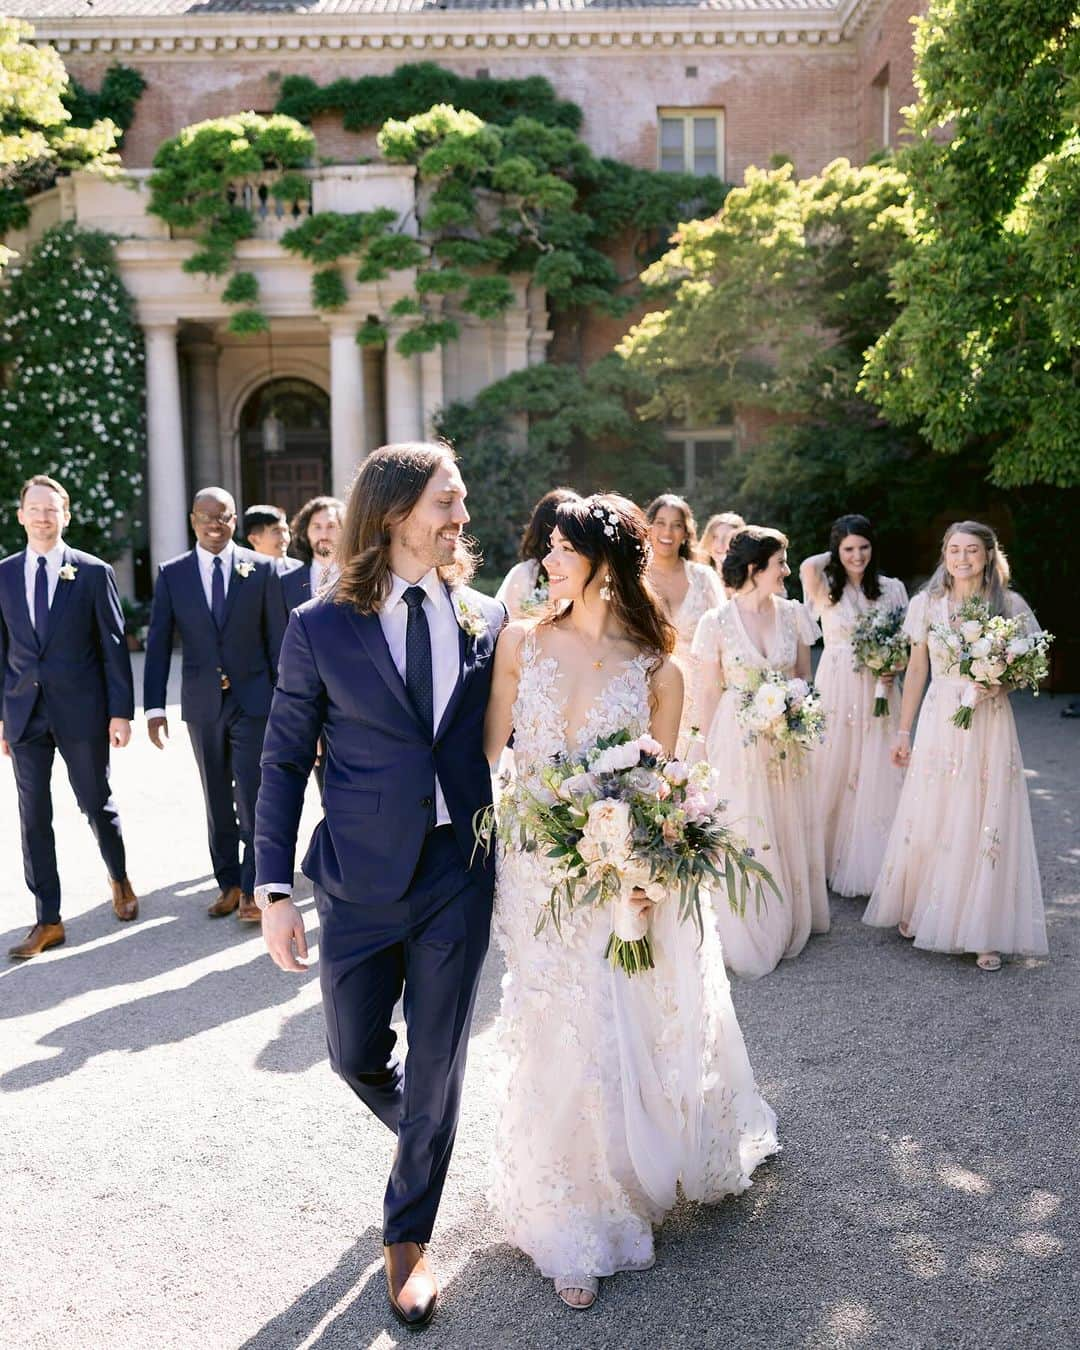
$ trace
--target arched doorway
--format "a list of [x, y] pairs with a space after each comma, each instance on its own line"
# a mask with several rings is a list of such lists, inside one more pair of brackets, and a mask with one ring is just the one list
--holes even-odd
[[251, 395], [242, 409], [239, 428], [244, 506], [265, 502], [278, 505], [290, 516], [309, 498], [329, 492], [331, 478], [330, 433], [330, 397], [311, 382], [296, 378], [270, 380]]

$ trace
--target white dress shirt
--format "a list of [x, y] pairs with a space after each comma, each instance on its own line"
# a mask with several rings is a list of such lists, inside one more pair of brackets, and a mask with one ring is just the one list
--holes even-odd
[[55, 546], [43, 556], [27, 545], [24, 568], [25, 590], [30, 621], [33, 627], [35, 615], [35, 589], [38, 570], [38, 558], [42, 556], [46, 557], [46, 571], [48, 591], [48, 603], [51, 608], [59, 578], [59, 572], [63, 562], [64, 543], [60, 539]]
[[324, 580], [329, 584], [336, 580], [339, 573], [335, 562], [331, 561], [327, 562], [313, 561], [309, 567], [309, 591], [312, 598], [317, 597], [321, 592]]
[[[221, 557], [224, 588], [224, 593], [227, 598], [235, 556], [235, 545], [231, 540], [219, 554], [214, 554], [196, 543], [195, 554], [206, 604], [212, 616], [213, 610], [212, 605], [213, 563], [215, 558]], [[166, 716], [166, 708], [152, 708], [144, 711], [147, 720]]]
[[[432, 654], [433, 692], [433, 724], [436, 731], [458, 681], [460, 669], [459, 627], [448, 595], [436, 571], [432, 569], [418, 583], [409, 583], [393, 573], [390, 592], [379, 611], [380, 623], [395, 667], [404, 682], [406, 674], [406, 636], [408, 608], [403, 599], [404, 592], [413, 584], [421, 586], [426, 594], [422, 609], [428, 621]], [[435, 779], [436, 823], [441, 826], [452, 822], [439, 781]]]
[[[379, 612], [380, 624], [394, 664], [404, 683], [406, 674], [406, 636], [408, 608], [401, 597], [412, 584], [420, 585], [427, 594], [422, 609], [428, 621], [432, 654], [433, 694], [433, 721], [436, 732], [460, 676], [460, 647], [459, 626], [449, 597], [436, 571], [432, 569], [418, 583], [409, 583], [393, 573], [391, 589]], [[436, 824], [441, 827], [452, 822], [440, 783], [436, 775], [435, 785]], [[270, 892], [291, 895], [292, 884], [267, 883], [256, 887], [256, 895], [263, 898]]]

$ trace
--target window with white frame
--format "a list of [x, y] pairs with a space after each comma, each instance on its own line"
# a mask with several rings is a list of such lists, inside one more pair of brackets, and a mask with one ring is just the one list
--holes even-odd
[[722, 464], [735, 450], [735, 432], [732, 426], [684, 430], [668, 430], [665, 434], [667, 445], [666, 459], [672, 473], [672, 487], [686, 495], [690, 495], [715, 479]]
[[724, 177], [724, 111], [716, 108], [659, 108], [659, 167], [662, 171]]

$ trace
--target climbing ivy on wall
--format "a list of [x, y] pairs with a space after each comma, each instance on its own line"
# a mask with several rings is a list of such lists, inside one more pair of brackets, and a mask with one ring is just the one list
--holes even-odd
[[283, 79], [275, 111], [308, 123], [318, 115], [340, 114], [346, 130], [354, 132], [381, 127], [387, 120], [404, 120], [437, 104], [448, 104], [474, 113], [493, 124], [506, 124], [523, 115], [545, 124], [579, 131], [583, 114], [576, 104], [558, 99], [551, 84], [541, 75], [520, 79], [467, 78], [427, 61], [399, 66], [391, 75], [341, 79], [321, 88], [311, 77], [292, 75]]
[[119, 144], [133, 122], [138, 102], [146, 86], [146, 81], [139, 70], [117, 63], [108, 68], [97, 93], [92, 91], [70, 76], [68, 87], [62, 96], [62, 103], [70, 113], [70, 126], [86, 128], [103, 119], [112, 121], [121, 134]]

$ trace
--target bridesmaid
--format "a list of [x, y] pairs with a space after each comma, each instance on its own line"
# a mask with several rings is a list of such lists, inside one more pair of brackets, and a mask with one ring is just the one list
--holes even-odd
[[766, 738], [747, 745], [736, 713], [749, 670], [781, 670], [787, 678], [810, 679], [810, 647], [820, 634], [801, 603], [786, 598], [787, 538], [776, 530], [751, 525], [733, 534], [723, 566], [723, 579], [733, 592], [732, 599], [702, 617], [694, 643], [699, 705], [707, 730], [706, 757], [724, 776], [729, 823], [745, 836], [772, 873], [783, 900], [772, 897], [758, 911], [751, 900], [743, 917], [734, 916], [725, 903], [715, 908], [726, 965], [738, 975], [755, 978], [771, 972], [782, 958], [795, 957], [813, 932], [827, 932], [830, 926], [821, 817], [816, 809], [808, 760], [819, 748], [779, 758]]
[[734, 512], [723, 512], [710, 517], [703, 532], [700, 544], [700, 550], [705, 562], [720, 574], [731, 536], [738, 529], [745, 528], [746, 523], [742, 516]]
[[[1028, 629], [1037, 627], [1028, 605], [1009, 586], [1009, 565], [990, 527], [970, 520], [951, 525], [944, 536], [940, 565], [928, 584], [911, 602], [905, 626], [913, 645], [905, 683], [893, 762], [909, 767], [879, 878], [863, 921], [874, 926], [897, 926], [919, 948], [950, 953], [974, 953], [980, 970], [999, 971], [1002, 953], [1041, 955], [1048, 951], [1040, 879], [1021, 755], [1013, 715], [1004, 689], [980, 690], [971, 728], [957, 729], [951, 721], [968, 680], [948, 670], [948, 654], [932, 626], [954, 624], [959, 606], [971, 596], [983, 596], [995, 613], [1023, 617]], [[909, 750], [911, 730], [930, 672], [931, 677], [914, 748]]]
[[695, 710], [692, 648], [697, 625], [706, 611], [721, 603], [725, 597], [720, 579], [710, 566], [693, 561], [697, 549], [696, 525], [691, 508], [685, 500], [673, 494], [664, 494], [651, 501], [644, 513], [649, 524], [652, 555], [648, 578], [659, 596], [677, 635], [674, 659], [683, 672], [686, 691], [678, 740], [678, 757], [683, 758], [688, 751], [692, 729], [706, 730]]
[[899, 713], [899, 690], [889, 687], [890, 716], [873, 717], [875, 674], [854, 668], [850, 634], [858, 618], [872, 608], [907, 609], [908, 596], [901, 581], [878, 573], [873, 532], [868, 518], [855, 514], [840, 516], [832, 525], [828, 552], [807, 558], [799, 569], [805, 595], [824, 632], [824, 651], [815, 676], [827, 718], [827, 738], [812, 756], [816, 803], [824, 824], [826, 868], [831, 889], [840, 896], [869, 896], [878, 876], [902, 787], [902, 773], [890, 761], [890, 744]]
[[561, 487], [550, 490], [536, 502], [520, 544], [520, 562], [514, 565], [503, 579], [496, 596], [506, 607], [510, 621], [537, 616], [547, 607], [547, 575], [543, 567], [543, 559], [550, 550], [550, 537], [558, 506], [564, 502], [578, 500], [578, 494], [570, 489]]

